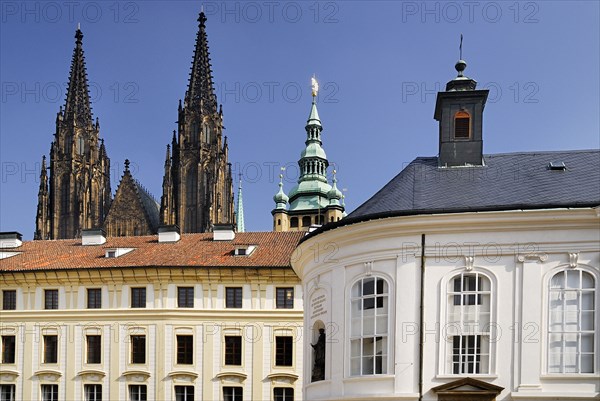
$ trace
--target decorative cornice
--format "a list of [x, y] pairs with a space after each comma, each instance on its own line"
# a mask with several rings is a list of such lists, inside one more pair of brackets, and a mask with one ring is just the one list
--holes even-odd
[[246, 380], [247, 376], [245, 373], [229, 371], [228, 372], [224, 372], [218, 373], [215, 377], [215, 378], [220, 380], [221, 382], [222, 383], [226, 381], [231, 381], [235, 382], [240, 383], [244, 382]]
[[2, 369], [1, 371], [0, 369], [0, 381], [6, 382], [10, 382], [15, 381], [20, 374], [20, 372], [13, 370], [6, 369]]
[[89, 369], [91, 370], [84, 370], [80, 371], [77, 375], [88, 380], [93, 381], [99, 381], [107, 375], [104, 371]]
[[517, 254], [517, 259], [519, 262], [532, 261], [537, 261], [538, 263], [542, 263], [546, 261], [548, 258], [548, 254], [544, 253], [528, 253], [530, 254], [518, 255]]
[[61, 376], [62, 376], [62, 372], [61, 372], [57, 370], [45, 369], [46, 370], [41, 370], [34, 372], [34, 376], [38, 376], [39, 379], [49, 381], [58, 381]]
[[151, 375], [151, 373], [146, 371], [136, 370], [129, 370], [122, 373], [122, 376], [126, 378], [127, 381], [139, 382], [143, 382], [149, 379]]
[[195, 381], [199, 375], [195, 372], [189, 371], [173, 371], [167, 374], [167, 376], [171, 378], [176, 382], [186, 382], [191, 383]]
[[471, 271], [473, 269], [474, 261], [474, 256], [469, 256], [465, 255], [464, 257], [465, 261], [465, 268], [467, 271]]
[[299, 376], [295, 374], [289, 373], [285, 373], [281, 372], [283, 373], [272, 373], [268, 375], [267, 374], [267, 379], [271, 380], [272, 382], [277, 381], [283, 381], [291, 383], [293, 383], [297, 380]]

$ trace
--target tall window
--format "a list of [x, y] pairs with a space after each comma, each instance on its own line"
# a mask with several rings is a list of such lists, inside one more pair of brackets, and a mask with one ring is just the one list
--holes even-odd
[[146, 335], [130, 335], [131, 345], [131, 364], [142, 364], [146, 363]]
[[2, 308], [4, 310], [16, 310], [16, 290], [4, 290], [2, 291], [3, 295], [3, 299]]
[[16, 399], [16, 386], [14, 385], [0, 385], [0, 401], [15, 401]]
[[242, 296], [243, 294], [242, 287], [226, 287], [226, 308], [242, 308]]
[[275, 387], [274, 390], [274, 401], [293, 401], [294, 399], [294, 390], [293, 388], [281, 387]]
[[15, 353], [16, 343], [14, 335], [3, 335], [1, 344], [2, 346], [2, 356], [1, 360], [3, 364], [15, 364]]
[[241, 365], [242, 357], [242, 336], [225, 336], [225, 365]]
[[48, 289], [50, 290], [45, 290], [45, 309], [58, 309], [58, 290], [56, 289]]
[[575, 269], [571, 269], [558, 272], [551, 278], [549, 292], [549, 311], [548, 350], [548, 373], [594, 373], [595, 313], [595, 279], [590, 273]]
[[276, 341], [275, 366], [292, 366], [293, 362], [293, 336], [277, 336]]
[[96, 384], [85, 384], [84, 387], [84, 391], [85, 401], [102, 401], [102, 385]]
[[97, 364], [101, 363], [101, 335], [86, 335], [87, 349], [87, 364]]
[[490, 279], [479, 273], [473, 273], [467, 272], [455, 276], [448, 282], [447, 294], [446, 355], [446, 374], [481, 374], [490, 372], [490, 323], [491, 309], [490, 305], [491, 291]]
[[294, 305], [294, 290], [293, 286], [288, 288], [276, 288], [276, 308], [281, 309], [293, 309]]
[[227, 387], [223, 387], [223, 397], [224, 401], [243, 401], [243, 388], [241, 387], [235, 387], [225, 386]]
[[178, 308], [194, 308], [194, 287], [177, 287], [178, 297]]
[[140, 287], [136, 288], [131, 288], [131, 307], [134, 308], [145, 308], [146, 306], [146, 288], [144, 287]]
[[454, 123], [454, 138], [464, 139], [468, 139], [470, 136], [470, 114], [464, 111], [459, 111], [455, 114]]
[[177, 335], [177, 364], [193, 364], [193, 335]]
[[388, 338], [388, 315], [389, 311], [388, 300], [388, 283], [381, 277], [368, 277], [360, 280], [353, 285], [351, 292], [351, 318], [350, 355], [350, 375], [362, 375], [387, 374]]
[[42, 386], [41, 384], [42, 401], [58, 401], [58, 385], [53, 385], [43, 384]]
[[57, 363], [58, 349], [58, 335], [43, 335], [44, 345], [44, 363], [53, 363], [51, 364]]
[[147, 401], [147, 386], [145, 385], [129, 385], [129, 401]]
[[175, 401], [194, 401], [194, 387], [192, 386], [175, 386]]
[[92, 309], [94, 309], [101, 308], [102, 300], [101, 293], [101, 289], [99, 288], [89, 288], [91, 289], [87, 289], [87, 308]]

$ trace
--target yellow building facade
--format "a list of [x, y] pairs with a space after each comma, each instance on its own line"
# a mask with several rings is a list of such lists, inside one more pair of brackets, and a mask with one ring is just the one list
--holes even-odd
[[84, 233], [84, 240], [38, 241], [21, 243], [17, 235], [2, 242], [0, 260], [2, 361], [0, 368], [0, 385], [4, 400], [178, 400], [301, 400], [302, 389], [302, 288], [288, 261], [301, 236], [296, 233], [234, 233], [228, 230], [204, 234], [180, 234], [166, 230], [157, 236], [110, 238], [106, 241], [100, 233]]

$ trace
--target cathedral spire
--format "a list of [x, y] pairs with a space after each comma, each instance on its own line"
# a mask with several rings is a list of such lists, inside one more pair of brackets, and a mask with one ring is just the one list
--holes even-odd
[[33, 238], [39, 240], [44, 239], [48, 239], [49, 233], [49, 214], [48, 181], [46, 161], [45, 154], [42, 158], [42, 162], [40, 172], [40, 183], [38, 195], [38, 201], [36, 221], [36, 231]]
[[205, 24], [207, 19], [203, 11], [201, 12], [198, 19], [199, 25], [199, 29], [197, 35], [193, 60], [191, 70], [188, 90], [185, 97], [186, 107], [190, 107], [191, 109], [198, 110], [207, 115], [217, 113], [217, 101], [213, 86], [212, 75], [212, 70]]
[[73, 53], [66, 99], [64, 115], [66, 120], [72, 119], [73, 123], [84, 127], [91, 125], [93, 121], [89, 95], [87, 73], [86, 69], [84, 53], [82, 44], [83, 34], [78, 25], [75, 36], [76, 40], [75, 48]]
[[237, 232], [245, 232], [244, 217], [243, 201], [242, 192], [242, 174], [239, 175], [238, 194], [238, 199], [236, 211], [236, 216]]

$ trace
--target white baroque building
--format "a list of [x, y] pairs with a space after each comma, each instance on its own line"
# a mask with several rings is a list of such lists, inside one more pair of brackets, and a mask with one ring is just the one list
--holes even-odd
[[170, 400], [176, 401], [215, 400], [233, 401], [252, 400], [292, 401], [302, 399], [302, 362], [301, 330], [303, 310], [301, 285], [288, 261], [302, 233], [234, 233], [231, 228], [215, 227], [215, 233], [180, 235], [174, 226], [160, 227], [158, 236], [119, 237], [105, 238], [100, 230], [84, 230], [83, 239], [22, 242], [19, 233], [0, 233], [1, 350], [0, 371], [0, 401], [117, 400], [121, 401]]
[[[475, 81], [462, 75], [467, 63], [461, 60], [457, 64], [458, 77], [448, 83], [446, 91], [438, 94], [435, 115], [440, 124], [440, 156], [416, 158], [389, 183], [345, 219], [316, 230], [302, 240], [292, 264], [303, 283], [305, 297], [304, 398], [310, 400], [591, 400], [600, 398], [600, 345], [598, 307], [600, 300], [600, 151], [531, 152], [484, 155], [482, 143], [483, 112], [488, 90], [477, 90]], [[324, 378], [309, 372], [319, 371], [319, 329], [324, 329], [325, 339]]]

